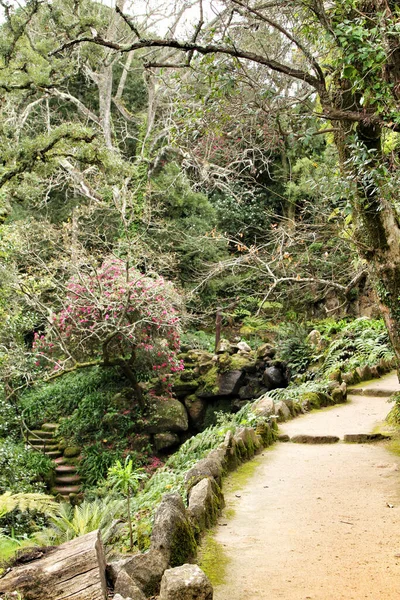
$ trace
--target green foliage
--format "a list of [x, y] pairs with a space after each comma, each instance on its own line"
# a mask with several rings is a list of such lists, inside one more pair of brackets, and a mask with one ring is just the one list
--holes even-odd
[[307, 329], [302, 325], [295, 323], [284, 323], [279, 326], [278, 333], [278, 341], [277, 346], [279, 358], [287, 362], [293, 376], [300, 374], [305, 372], [313, 359], [313, 353], [312, 348], [307, 338]]
[[17, 509], [22, 512], [27, 511], [37, 511], [50, 516], [54, 516], [57, 510], [57, 506], [53, 497], [44, 494], [36, 493], [21, 493], [13, 494], [10, 492], [6, 492], [0, 496], [0, 519], [9, 513]]
[[316, 393], [314, 394], [322, 393], [327, 394], [329, 390], [329, 386], [328, 381], [308, 381], [301, 384], [292, 384], [287, 388], [279, 388], [269, 391], [267, 394], [277, 401], [285, 399], [296, 401], [306, 394], [311, 393]]
[[350, 371], [359, 366], [366, 365], [373, 366], [381, 359], [390, 360], [394, 358], [394, 354], [390, 344], [389, 337], [383, 321], [364, 318], [359, 318], [342, 327], [337, 336], [332, 342], [325, 353], [321, 370], [321, 374], [326, 375], [333, 371], [339, 369], [345, 372]]
[[108, 472], [107, 481], [110, 487], [121, 492], [125, 496], [129, 496], [137, 491], [140, 481], [144, 480], [147, 476], [143, 471], [143, 469], [138, 469], [134, 470], [134, 461], [128, 456], [123, 465], [120, 460], [117, 460], [113, 466], [109, 468]]
[[111, 497], [103, 499], [97, 499], [89, 502], [85, 501], [78, 506], [73, 506], [67, 503], [63, 503], [59, 505], [58, 515], [50, 518], [50, 526], [42, 531], [35, 534], [34, 539], [38, 544], [45, 545], [57, 545], [88, 533], [97, 529], [101, 529], [105, 538], [108, 535], [114, 519], [120, 517], [123, 512], [125, 502]]
[[215, 342], [215, 334], [211, 333], [201, 330], [197, 331], [190, 331], [184, 332], [181, 336], [181, 345], [185, 346], [189, 346], [191, 348], [204, 350], [210, 352], [214, 352]]
[[25, 448], [23, 444], [16, 443], [11, 440], [0, 440], [0, 493], [4, 493], [8, 491], [12, 493], [34, 493], [43, 491], [45, 488], [45, 481], [49, 479], [54, 470], [54, 463], [45, 455]]
[[86, 445], [82, 450], [82, 459], [78, 467], [78, 471], [82, 478], [85, 486], [89, 487], [94, 486], [105, 477], [110, 467], [118, 460], [122, 457], [122, 450], [116, 449], [111, 449], [105, 446], [105, 444], [99, 441], [89, 445]]
[[398, 392], [397, 392], [391, 396], [390, 401], [390, 402], [394, 402], [394, 406], [391, 409], [386, 419], [389, 424], [396, 426], [400, 425], [400, 393]]
[[134, 462], [127, 456], [123, 465], [119, 460], [108, 470], [107, 485], [113, 489], [122, 493], [126, 497], [127, 503], [127, 515], [129, 528], [130, 546], [131, 551], [133, 548], [133, 531], [130, 507], [131, 498], [137, 490], [141, 481], [148, 476], [140, 469], [134, 470]]
[[[164, 466], [160, 467], [137, 494], [131, 498], [131, 512], [133, 528], [133, 542], [141, 551], [148, 548], [154, 514], [164, 493], [179, 493], [187, 503], [187, 495], [184, 483], [184, 475], [194, 464], [207, 455], [209, 451], [217, 447], [223, 440], [228, 429], [233, 431], [239, 426], [254, 424], [258, 419], [251, 411], [251, 403], [234, 415], [225, 415], [220, 417], [219, 424], [208, 428], [197, 435], [190, 438], [181, 446], [177, 452], [170, 456]], [[127, 542], [124, 548], [129, 547], [127, 531]]]

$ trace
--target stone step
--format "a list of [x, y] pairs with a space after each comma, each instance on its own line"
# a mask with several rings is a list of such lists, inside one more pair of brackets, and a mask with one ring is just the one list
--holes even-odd
[[57, 463], [57, 465], [55, 470], [57, 475], [58, 474], [63, 474], [70, 473], [74, 474], [78, 468], [74, 465], [69, 465], [61, 464], [56, 462], [61, 459], [55, 459], [57, 460], [53, 461]]
[[344, 442], [351, 443], [368, 443], [392, 439], [392, 435], [386, 434], [377, 433], [375, 434], [348, 434], [344, 436]]
[[61, 452], [59, 451], [47, 451], [47, 449], [44, 453], [50, 458], [54, 460], [55, 459], [59, 458], [61, 456]]
[[57, 445], [51, 444], [39, 444], [35, 443], [37, 444], [32, 444], [32, 447], [37, 451], [44, 453], [52, 452], [56, 452], [57, 454], [61, 454], [59, 450]]
[[318, 436], [312, 435], [295, 435], [289, 440], [294, 443], [309, 444], [330, 444], [337, 443], [341, 440], [339, 437], [330, 435], [322, 435]]
[[46, 446], [48, 448], [58, 448], [58, 442], [57, 442], [53, 440], [41, 440], [34, 438], [28, 438], [29, 443], [33, 446], [38, 447], [42, 447]]
[[63, 456], [59, 456], [61, 457], [54, 459], [55, 464], [60, 466], [62, 465], [65, 465], [66, 460]]
[[384, 389], [362, 388], [348, 388], [348, 396], [354, 395], [358, 396], [379, 397], [388, 397], [392, 396], [395, 392], [394, 390]]
[[53, 437], [53, 433], [52, 431], [38, 430], [32, 430], [30, 433], [34, 435], [30, 435], [27, 437], [31, 438], [52, 439]]
[[44, 423], [42, 426], [42, 430], [54, 432], [55, 431], [58, 429], [59, 425], [58, 423]]
[[66, 475], [58, 476], [58, 474], [56, 474], [55, 484], [60, 485], [72, 485], [81, 483], [81, 478], [78, 474], [70, 475]]
[[62, 485], [64, 486], [54, 486], [53, 491], [55, 493], [61, 494], [61, 495], [65, 496], [71, 493], [78, 493], [80, 490], [80, 485], [74, 485], [66, 486]]

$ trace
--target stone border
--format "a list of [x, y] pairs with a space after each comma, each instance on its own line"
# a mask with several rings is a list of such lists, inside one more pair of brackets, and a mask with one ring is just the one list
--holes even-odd
[[[255, 413], [260, 419], [256, 427], [238, 427], [235, 432], [228, 431], [223, 442], [186, 472], [184, 480], [188, 499], [187, 509], [179, 494], [165, 494], [156, 512], [150, 547], [146, 553], [130, 556], [107, 564], [107, 575], [116, 595], [134, 600], [143, 600], [158, 593], [161, 581], [165, 571], [171, 567], [177, 567], [194, 560], [198, 543], [203, 532], [214, 526], [225, 503], [221, 488], [223, 477], [277, 440], [277, 421], [285, 421], [314, 408], [319, 408], [346, 402], [347, 398], [347, 386], [339, 371], [336, 376], [332, 378], [330, 394], [311, 392], [307, 392], [295, 403], [291, 400], [274, 401], [266, 395], [253, 403]], [[379, 376], [384, 370], [380, 364], [380, 373], [374, 368], [373, 373]], [[393, 367], [387, 363], [385, 372]], [[363, 376], [370, 375], [371, 369], [367, 372]]]

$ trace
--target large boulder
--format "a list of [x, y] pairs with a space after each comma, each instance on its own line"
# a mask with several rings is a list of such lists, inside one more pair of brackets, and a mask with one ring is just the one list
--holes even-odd
[[237, 395], [241, 386], [241, 382], [243, 381], [244, 377], [244, 373], [240, 370], [234, 370], [224, 373], [220, 374], [218, 378], [218, 395], [223, 396], [230, 396]]
[[121, 595], [122, 597], [129, 598], [132, 600], [146, 600], [146, 597], [142, 591], [137, 585], [135, 581], [130, 577], [126, 571], [122, 569], [119, 573], [116, 580], [114, 588], [114, 592]]
[[153, 530], [151, 537], [151, 543], [150, 550], [163, 553], [172, 567], [179, 565], [190, 559], [195, 555], [196, 545], [189, 517], [180, 494], [165, 494], [156, 512]]
[[266, 418], [272, 416], [270, 415], [275, 415], [275, 404], [273, 399], [266, 394], [260, 398], [252, 405], [252, 409], [258, 416]]
[[247, 399], [254, 399], [265, 393], [266, 389], [262, 385], [259, 378], [255, 375], [249, 375], [247, 378], [246, 384], [240, 388], [239, 393], [239, 398], [244, 400]]
[[175, 379], [173, 383], [173, 392], [177, 398], [182, 398], [189, 394], [191, 394], [195, 392], [199, 386], [199, 383], [197, 379], [193, 379], [187, 380], [183, 377], [183, 373], [180, 377]]
[[185, 473], [185, 484], [188, 490], [189, 490], [203, 478], [214, 478], [218, 485], [221, 485], [222, 476], [226, 463], [226, 453], [227, 451], [225, 447], [221, 447], [211, 451], [207, 456], [196, 463], [190, 470]]
[[155, 434], [167, 431], [174, 432], [185, 432], [188, 428], [188, 414], [183, 404], [177, 400], [172, 398], [170, 399], [154, 399], [152, 406], [153, 416], [150, 424], [146, 428], [146, 432]]
[[264, 372], [262, 379], [262, 381], [267, 390], [270, 390], [278, 388], [283, 388], [288, 386], [288, 378], [284, 366], [279, 363], [276, 365], [267, 367]]
[[165, 570], [168, 566], [168, 555], [162, 551], [152, 549], [143, 554], [138, 554], [119, 560], [113, 561], [107, 565], [107, 574], [110, 581], [115, 585], [120, 575], [121, 571], [125, 571], [132, 580], [135, 585], [139, 588], [146, 597], [152, 596], [158, 592], [162, 576]]
[[233, 436], [233, 441], [235, 445], [235, 450], [237, 457], [243, 460], [246, 460], [254, 456], [254, 455], [262, 446], [262, 442], [260, 437], [256, 434], [254, 428], [242, 427], [236, 430]]
[[213, 589], [211, 584], [205, 574], [198, 565], [192, 564], [185, 564], [176, 568], [169, 569], [164, 573], [161, 584], [160, 595], [160, 600], [213, 600]]
[[206, 411], [207, 406], [207, 402], [203, 399], [193, 394], [193, 395], [188, 396], [184, 399], [184, 403], [186, 408], [189, 415], [189, 419], [195, 428], [200, 430], [202, 428]]
[[196, 391], [196, 395], [201, 398], [225, 397], [237, 395], [245, 377], [245, 373], [241, 369], [229, 370], [222, 373], [218, 373], [217, 368], [213, 367], [201, 380], [202, 384], [201, 388]]
[[289, 408], [286, 404], [286, 403], [282, 401], [279, 401], [275, 403], [275, 413], [278, 418], [279, 423], [280, 422], [289, 420], [291, 417], [291, 413]]
[[200, 481], [190, 490], [189, 497], [188, 513], [190, 518], [195, 525], [198, 531], [202, 531], [213, 526], [216, 522], [218, 516], [221, 509], [224, 505], [224, 500], [220, 489], [213, 479], [205, 478]]
[[168, 432], [164, 432], [154, 435], [154, 445], [157, 452], [161, 452], [169, 449], [174, 447], [178, 445], [180, 441], [179, 437], [176, 433]]

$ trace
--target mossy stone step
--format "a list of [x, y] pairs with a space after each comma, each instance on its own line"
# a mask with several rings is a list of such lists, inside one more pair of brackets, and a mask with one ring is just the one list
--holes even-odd
[[349, 396], [355, 395], [359, 396], [378, 397], [388, 397], [392, 396], [395, 392], [394, 390], [386, 389], [362, 388], [348, 388], [347, 392]]
[[55, 432], [58, 429], [59, 425], [58, 423], [44, 423], [41, 428], [42, 430], [47, 431]]
[[68, 475], [68, 474], [60, 476], [57, 473], [55, 481], [58, 486], [60, 486], [63, 484], [72, 485], [77, 484], [81, 482], [81, 477], [77, 474]]
[[32, 430], [30, 433], [32, 434], [27, 437], [32, 438], [51, 439], [53, 438], [53, 433], [52, 431], [38, 430]]
[[60, 457], [61, 456], [61, 452], [59, 451], [53, 450], [55, 451], [47, 451], [47, 449], [44, 453], [50, 458], [52, 459], [56, 459]]
[[344, 442], [351, 443], [367, 443], [383, 441], [387, 441], [392, 439], [392, 436], [388, 434], [383, 434], [378, 433], [374, 434], [348, 434], [344, 435]]
[[31, 444], [33, 448], [37, 451], [46, 453], [51, 452], [55, 452], [60, 455], [60, 452], [57, 444], [43, 444], [43, 441], [41, 444], [37, 443]]
[[77, 469], [78, 468], [74, 465], [70, 465], [57, 463], [60, 459], [56, 459], [57, 466], [56, 467], [56, 474], [60, 473], [61, 474], [71, 473], [75, 473]]
[[79, 493], [80, 489], [80, 485], [73, 485], [69, 486], [56, 486], [52, 489], [53, 493], [57, 494], [57, 493], [65, 496], [66, 495], [73, 493]]
[[28, 440], [31, 445], [36, 447], [40, 447], [45, 446], [49, 448], [51, 447], [58, 448], [58, 442], [51, 439], [47, 440], [41, 440], [34, 438], [28, 438]]
[[305, 444], [330, 444], [337, 443], [340, 441], [339, 437], [330, 435], [318, 435], [320, 436], [312, 435], [294, 435], [290, 441], [294, 443]]

